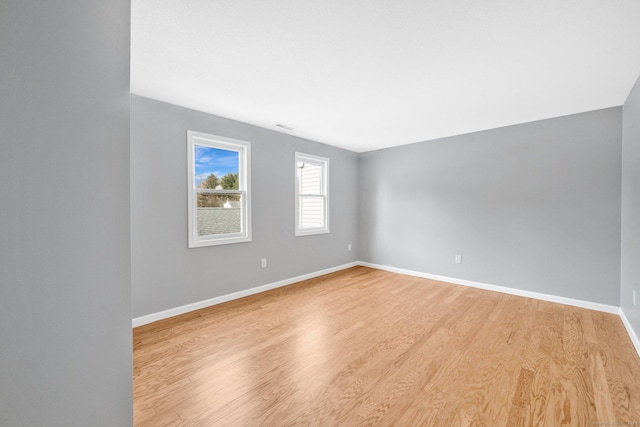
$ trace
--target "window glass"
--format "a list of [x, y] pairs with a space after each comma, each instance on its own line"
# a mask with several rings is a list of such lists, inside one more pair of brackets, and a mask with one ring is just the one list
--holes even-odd
[[249, 151], [249, 143], [227, 138], [193, 132], [188, 132], [189, 146], [189, 246], [194, 247], [250, 241], [248, 177]]
[[328, 215], [328, 169], [329, 159], [301, 153], [296, 153], [296, 236], [325, 233], [329, 232]]

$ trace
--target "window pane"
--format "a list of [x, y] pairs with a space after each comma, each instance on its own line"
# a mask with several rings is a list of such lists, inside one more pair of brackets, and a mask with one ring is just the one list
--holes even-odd
[[318, 195], [322, 194], [322, 165], [305, 162], [298, 162], [298, 178], [299, 194], [316, 194]]
[[196, 188], [222, 189], [228, 189], [239, 190], [239, 152], [200, 145], [195, 145], [195, 184]]
[[251, 241], [251, 224], [249, 219], [251, 206], [250, 187], [250, 142], [188, 130], [187, 135], [187, 149], [189, 181], [188, 202], [188, 244], [190, 248], [246, 242]]
[[197, 223], [198, 236], [221, 234], [240, 233], [242, 230], [241, 211], [242, 209], [241, 194], [215, 194], [197, 193]]
[[300, 196], [299, 213], [299, 224], [300, 229], [313, 228], [320, 228], [324, 227], [324, 197], [318, 197]]

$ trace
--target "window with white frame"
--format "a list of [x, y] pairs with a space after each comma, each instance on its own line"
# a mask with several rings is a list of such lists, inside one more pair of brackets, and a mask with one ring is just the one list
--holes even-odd
[[325, 233], [329, 233], [329, 185], [329, 158], [300, 153], [295, 153], [296, 177], [296, 201], [295, 206], [296, 210], [295, 235], [300, 236]]
[[191, 131], [187, 131], [188, 147], [188, 244], [189, 248], [251, 241], [250, 200], [250, 142], [243, 141]]

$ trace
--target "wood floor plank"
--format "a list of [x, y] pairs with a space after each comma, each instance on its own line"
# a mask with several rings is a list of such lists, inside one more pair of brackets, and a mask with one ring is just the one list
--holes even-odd
[[134, 329], [134, 420], [136, 426], [291, 426], [373, 425], [533, 426], [633, 425], [640, 422], [640, 360], [618, 316], [362, 267], [353, 268], [182, 315]]

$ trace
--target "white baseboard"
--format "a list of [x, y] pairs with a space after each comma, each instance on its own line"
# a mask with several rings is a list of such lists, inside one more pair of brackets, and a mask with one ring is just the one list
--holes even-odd
[[639, 356], [640, 356], [640, 341], [632, 328], [621, 307], [563, 297], [484, 283], [438, 275], [371, 263], [358, 261], [290, 278], [241, 291], [197, 302], [135, 318], [132, 321], [132, 327], [136, 327], [182, 314], [244, 297], [324, 275], [356, 266], [362, 266], [402, 274], [467, 286], [481, 289], [557, 303], [619, 315], [626, 329]]
[[638, 337], [633, 329], [621, 306], [619, 312], [620, 317], [624, 325], [639, 356], [640, 356], [640, 341]]
[[182, 314], [233, 300], [295, 283], [352, 267], [360, 265], [359, 261], [350, 263], [302, 275], [259, 286], [241, 291], [189, 304], [166, 310], [134, 318], [132, 321], [133, 328]]
[[460, 279], [420, 272], [388, 266], [359, 261], [359, 265], [391, 272], [419, 277], [467, 286], [519, 296], [568, 305], [619, 315], [638, 354], [640, 357], [640, 341], [623, 311], [621, 307], [557, 296], [541, 293], [523, 290]]
[[563, 297], [501, 286], [472, 281], [420, 272], [388, 266], [364, 262], [360, 262], [359, 265], [391, 272], [435, 280], [503, 293], [546, 301], [584, 308], [614, 314], [620, 314], [620, 307]]

